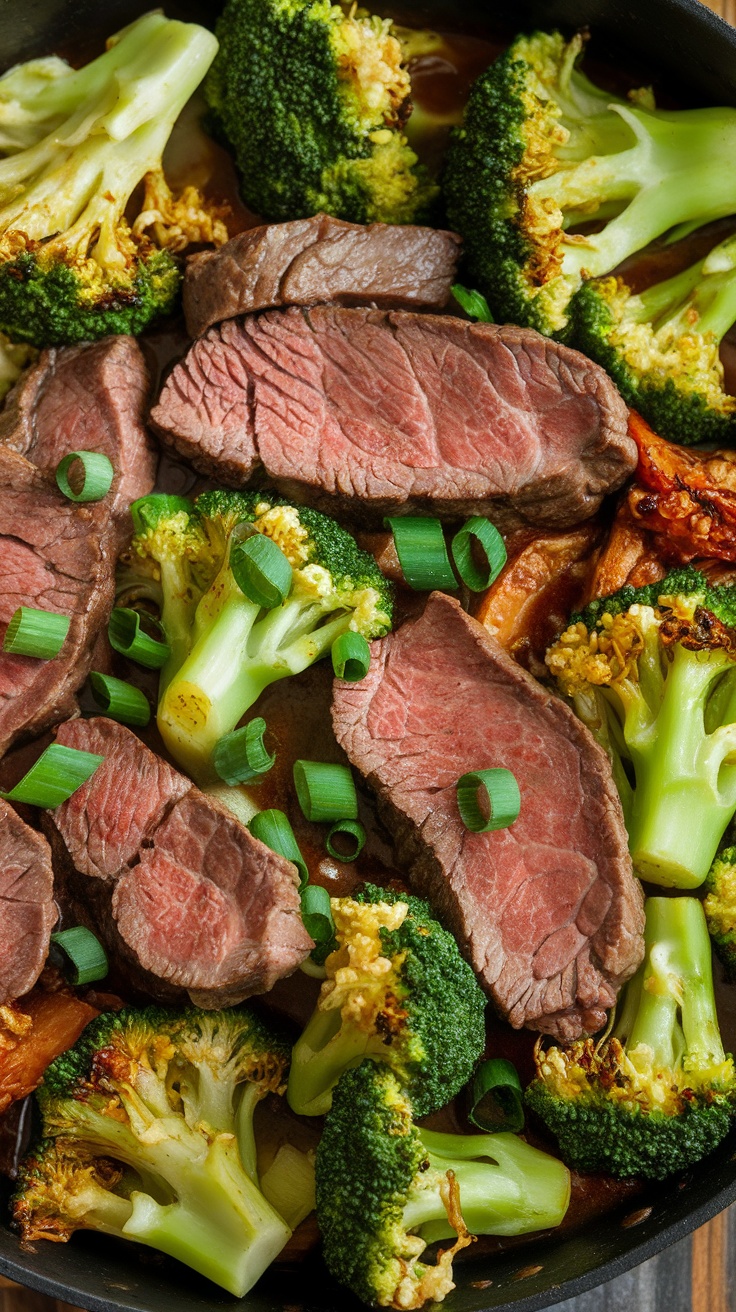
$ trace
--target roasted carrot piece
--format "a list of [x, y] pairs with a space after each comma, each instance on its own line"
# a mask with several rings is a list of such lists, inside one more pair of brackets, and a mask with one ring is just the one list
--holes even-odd
[[16, 1100], [24, 1097], [37, 1087], [47, 1066], [58, 1055], [73, 1045], [88, 1022], [99, 1014], [99, 1010], [67, 990], [51, 991], [37, 989], [11, 1008], [3, 1008], [0, 1014], [0, 1115]]

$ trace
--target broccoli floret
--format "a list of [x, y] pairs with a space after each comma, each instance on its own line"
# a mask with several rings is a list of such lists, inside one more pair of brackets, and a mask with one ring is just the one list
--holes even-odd
[[645, 960], [620, 997], [612, 1030], [601, 1040], [585, 1038], [564, 1047], [537, 1045], [537, 1076], [525, 1093], [528, 1106], [541, 1117], [558, 1140], [564, 1161], [579, 1170], [604, 1172], [622, 1178], [637, 1176], [661, 1179], [696, 1162], [717, 1147], [730, 1128], [735, 1110], [736, 1080], [732, 1058], [724, 1053], [715, 1007], [710, 946], [702, 905], [696, 898], [649, 898], [646, 903]]
[[[282, 1092], [288, 1057], [288, 1043], [244, 1008], [209, 1013], [193, 1009], [178, 1013], [152, 1007], [104, 1014], [86, 1028], [76, 1046], [50, 1064], [39, 1093], [45, 1141], [25, 1160], [13, 1202], [14, 1221], [25, 1239], [67, 1240], [78, 1229], [97, 1229], [148, 1245], [182, 1261], [240, 1298], [282, 1250], [292, 1231], [258, 1188], [253, 1121], [254, 1106], [270, 1091]], [[309, 1195], [308, 1179], [300, 1187]]]
[[664, 580], [641, 588], [625, 587], [612, 596], [594, 601], [572, 622], [545, 654], [547, 666], [575, 710], [609, 754], [624, 813], [635, 870], [643, 878], [666, 887], [693, 888], [703, 883], [726, 827], [736, 811], [736, 767], [731, 762], [736, 746], [736, 585], [711, 586], [698, 570], [687, 568], [672, 572]]
[[251, 208], [269, 220], [288, 220], [324, 211], [354, 222], [410, 223], [424, 215], [438, 191], [419, 164], [401, 129], [411, 110], [409, 77], [391, 21], [322, 0], [229, 0], [215, 28], [221, 47], [204, 87], [215, 126], [235, 152], [243, 197]]
[[[462, 127], [455, 132], [449, 150], [444, 183], [449, 223], [462, 235], [469, 271], [496, 316], [557, 335], [567, 333], [569, 303], [584, 278], [608, 275], [625, 259], [674, 226], [705, 222], [734, 212], [736, 188], [730, 163], [736, 148], [736, 110], [727, 107], [669, 112], [654, 110], [650, 92], [635, 92], [628, 103], [592, 85], [575, 67], [583, 46], [581, 35], [566, 43], [558, 32], [522, 36], [474, 83]], [[599, 231], [579, 231], [593, 221], [601, 224]]]
[[627, 402], [638, 410], [665, 439], [685, 444], [701, 442], [730, 443], [736, 432], [736, 397], [726, 394], [718, 344], [736, 320], [736, 238], [731, 237], [714, 248], [708, 256], [676, 275], [635, 296], [621, 277], [593, 279], [584, 285], [573, 300], [574, 344], [607, 369]]
[[[155, 495], [134, 503], [132, 510], [136, 531], [125, 564], [121, 587], [129, 595], [138, 578], [143, 589], [152, 582], [160, 591], [162, 622], [172, 655], [162, 672], [157, 725], [170, 752], [200, 783], [214, 782], [211, 758], [216, 742], [235, 727], [269, 683], [302, 671], [329, 652], [337, 636], [350, 629], [370, 639], [382, 636], [391, 627], [392, 603], [391, 589], [375, 562], [335, 520], [312, 509], [298, 507], [269, 491], [215, 491], [203, 493], [194, 501]], [[268, 610], [248, 598], [237, 584], [231, 568], [231, 546], [254, 533], [264, 534], [278, 546], [292, 567], [291, 588], [283, 603]]]
[[410, 1096], [417, 1115], [426, 1115], [448, 1103], [469, 1079], [485, 1045], [485, 998], [469, 965], [462, 959], [454, 937], [439, 924], [424, 901], [370, 885], [358, 897], [330, 899], [338, 946], [325, 961], [326, 975], [314, 1013], [294, 1048], [286, 1098], [295, 1113], [321, 1116], [331, 1105], [332, 1091], [343, 1072], [369, 1056], [388, 1064]]
[[[441, 1301], [453, 1287], [452, 1262], [455, 1252], [471, 1243], [474, 1234], [516, 1235], [561, 1224], [570, 1198], [570, 1176], [563, 1164], [511, 1134], [475, 1135], [436, 1133], [416, 1126], [411, 1101], [388, 1066], [367, 1060], [340, 1078], [317, 1152], [316, 1171], [317, 1215], [323, 1239], [325, 1261], [331, 1273], [369, 1305], [409, 1309], [421, 1307], [427, 1300]], [[454, 1245], [440, 1252], [434, 1265], [420, 1260], [428, 1243], [451, 1237]]]
[[709, 931], [717, 953], [723, 964], [729, 981], [736, 982], [736, 847], [731, 846], [724, 849], [717, 855], [709, 872], [705, 885], [707, 895], [703, 904]]
[[[213, 35], [203, 28], [149, 13], [112, 39], [107, 52], [78, 71], [58, 59], [18, 66], [0, 80], [0, 138], [12, 152], [0, 162], [0, 328], [14, 340], [41, 346], [94, 339], [112, 333], [138, 333], [155, 317], [173, 309], [182, 274], [174, 255], [192, 241], [224, 242], [228, 234], [217, 210], [208, 211], [195, 188], [189, 187], [175, 199], [162, 172], [162, 155], [177, 116], [208, 70], [218, 45]], [[138, 183], [143, 183], [143, 194], [132, 222], [125, 215]]]

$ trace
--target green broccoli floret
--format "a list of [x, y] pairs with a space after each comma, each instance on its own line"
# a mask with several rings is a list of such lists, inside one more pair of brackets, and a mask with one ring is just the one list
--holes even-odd
[[624, 813], [634, 867], [642, 878], [665, 886], [692, 888], [703, 883], [726, 827], [736, 811], [736, 765], [731, 764], [736, 746], [736, 585], [711, 586], [698, 570], [687, 568], [672, 572], [662, 581], [640, 588], [625, 587], [612, 596], [594, 601], [572, 622], [545, 654], [547, 666], [575, 710], [609, 754]]
[[564, 1161], [579, 1170], [604, 1172], [622, 1178], [640, 1176], [659, 1180], [696, 1162], [715, 1149], [730, 1129], [735, 1110], [736, 1079], [732, 1058], [724, 1053], [714, 1001], [710, 943], [701, 902], [689, 897], [647, 899], [644, 962], [620, 996], [612, 1030], [600, 1040], [585, 1038], [564, 1047], [537, 1047], [537, 1076], [525, 1093], [528, 1106], [540, 1116], [558, 1140]]
[[709, 932], [717, 953], [723, 964], [729, 981], [736, 982], [736, 847], [730, 846], [719, 852], [710, 869], [705, 885], [707, 895], [703, 904]]
[[[594, 86], [575, 67], [584, 43], [579, 35], [567, 44], [559, 33], [537, 33], [519, 38], [472, 86], [463, 126], [455, 132], [449, 149], [444, 185], [449, 223], [462, 235], [469, 272], [499, 320], [510, 320], [556, 336], [567, 333], [569, 303], [584, 278], [608, 275], [625, 259], [677, 224], [700, 224], [735, 212], [736, 188], [731, 163], [736, 147], [736, 110], [730, 107], [675, 111], [655, 111], [650, 92], [638, 91], [626, 102]], [[597, 232], [579, 230], [593, 221], [601, 225]]]
[[229, 0], [215, 28], [221, 47], [204, 87], [215, 126], [235, 152], [243, 197], [253, 210], [270, 220], [294, 219], [323, 211], [354, 222], [410, 223], [424, 215], [438, 191], [420, 166], [401, 129], [411, 110], [409, 77], [391, 21], [322, 0]]
[[[138, 333], [155, 317], [173, 309], [182, 274], [174, 255], [191, 241], [225, 241], [228, 233], [216, 210], [208, 212], [195, 188], [190, 187], [174, 199], [162, 172], [162, 155], [177, 116], [206, 73], [218, 47], [214, 36], [202, 27], [166, 19], [161, 13], [144, 15], [111, 40], [107, 52], [78, 71], [57, 58], [20, 65], [0, 79], [0, 140], [10, 152], [0, 163], [0, 328], [14, 340], [41, 346], [95, 339], [111, 333]], [[129, 223], [128, 206], [139, 183], [145, 183], [135, 218]]]
[[[281, 1092], [289, 1054], [286, 1042], [246, 1009], [174, 1012], [153, 1007], [104, 1014], [87, 1026], [76, 1046], [50, 1064], [39, 1093], [45, 1139], [24, 1162], [13, 1201], [13, 1219], [25, 1239], [67, 1240], [78, 1229], [99, 1230], [148, 1245], [179, 1259], [240, 1298], [256, 1281], [290, 1238], [291, 1229], [265, 1198], [258, 1185], [253, 1120], [255, 1105], [270, 1091]], [[308, 1178], [300, 1187], [310, 1195]]]
[[[442, 1301], [453, 1287], [452, 1262], [455, 1252], [471, 1243], [474, 1234], [514, 1235], [559, 1225], [568, 1209], [571, 1177], [563, 1164], [512, 1134], [474, 1135], [439, 1133], [421, 1129], [415, 1124], [412, 1103], [389, 1067], [368, 1060], [341, 1076], [316, 1155], [317, 1216], [323, 1239], [325, 1261], [332, 1275], [370, 1305], [408, 1309], [419, 1308], [428, 1300]], [[421, 1260], [428, 1243], [452, 1237], [453, 1246], [440, 1252], [434, 1265]]]
[[330, 1108], [333, 1089], [343, 1072], [369, 1056], [387, 1063], [407, 1090], [417, 1115], [426, 1115], [447, 1104], [469, 1079], [485, 1045], [485, 998], [470, 967], [461, 957], [454, 937], [434, 919], [425, 901], [370, 885], [354, 898], [331, 898], [338, 948], [325, 961], [326, 975], [315, 1010], [293, 1050], [287, 1094], [288, 1103], [297, 1114], [321, 1115]]
[[635, 296], [621, 277], [593, 279], [584, 285], [573, 300], [574, 344], [607, 369], [627, 402], [644, 416], [661, 436], [684, 445], [700, 442], [731, 443], [736, 433], [736, 398], [726, 393], [718, 344], [736, 320], [736, 238], [730, 237], [689, 268]]
[[[243, 492], [215, 491], [201, 494], [194, 503], [157, 494], [133, 503], [134, 536], [121, 580], [126, 596], [135, 590], [137, 575], [142, 589], [160, 588], [162, 622], [172, 654], [162, 673], [157, 722], [166, 746], [177, 761], [201, 783], [213, 781], [212, 752], [219, 738], [232, 730], [269, 684], [302, 671], [329, 652], [337, 636], [350, 629], [372, 640], [391, 629], [392, 590], [371, 555], [359, 549], [353, 537], [332, 518], [263, 490]], [[277, 545], [291, 566], [291, 587], [283, 603], [267, 610], [242, 592], [231, 569], [231, 547], [254, 533], [262, 533]]]

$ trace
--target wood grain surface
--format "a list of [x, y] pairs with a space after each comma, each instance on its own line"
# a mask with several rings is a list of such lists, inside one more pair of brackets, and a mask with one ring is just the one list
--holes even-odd
[[[736, 1204], [690, 1237], [628, 1273], [582, 1296], [556, 1305], [556, 1312], [736, 1312]], [[23, 1288], [0, 1276], [0, 1312], [83, 1312], [70, 1305]], [[730, 22], [736, 24], [736, 0], [704, 0], [706, 6]], [[642, 5], [647, 0], [635, 0]]]

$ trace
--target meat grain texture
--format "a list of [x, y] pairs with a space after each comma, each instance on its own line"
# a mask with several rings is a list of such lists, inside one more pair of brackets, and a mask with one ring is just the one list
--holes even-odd
[[53, 878], [50, 848], [45, 839], [22, 821], [10, 804], [0, 798], [0, 1007], [27, 993], [37, 981], [47, 956], [51, 931], [57, 919], [57, 909], [53, 899]]
[[[568, 1040], [600, 1029], [622, 983], [633, 974], [643, 955], [643, 894], [632, 870], [620, 805], [605, 754], [568, 707], [529, 676], [455, 600], [435, 592], [421, 617], [373, 644], [369, 674], [359, 683], [335, 682], [333, 718], [336, 735], [351, 761], [375, 790], [413, 884], [453, 930], [501, 1015], [516, 1028], [524, 1026]], [[519, 783], [522, 804], [517, 820], [507, 829], [475, 835], [464, 828], [457, 809], [456, 782], [467, 771], [497, 767], [510, 768]]]
[[459, 252], [460, 238], [451, 232], [410, 225], [352, 224], [321, 213], [312, 217], [247, 229], [216, 250], [200, 252], [188, 258], [183, 289], [184, 312], [190, 336], [199, 338], [211, 325], [236, 316], [285, 305], [304, 306], [330, 302], [346, 306], [374, 305], [391, 307], [442, 309], [449, 300]]
[[174, 999], [185, 989], [194, 1004], [210, 1009], [234, 1004], [254, 994], [267, 992], [277, 980], [293, 972], [314, 946], [302, 925], [296, 867], [255, 839], [240, 823], [150, 750], [131, 731], [103, 717], [62, 724], [56, 739], [65, 745], [100, 754], [106, 758], [91, 779], [47, 819], [63, 905], [102, 936], [134, 984], [162, 1000]]
[[473, 323], [450, 316], [322, 306], [310, 310], [293, 308], [230, 321], [208, 331], [173, 370], [150, 417], [161, 438], [203, 472], [236, 487], [244, 484], [261, 467], [283, 492], [332, 511], [341, 507], [368, 523], [390, 512], [425, 511], [447, 516], [487, 513], [503, 531], [528, 523], [536, 527], [568, 527], [593, 515], [605, 495], [619, 487], [636, 466], [636, 445], [627, 433], [627, 408], [605, 372], [582, 355], [529, 329]]

